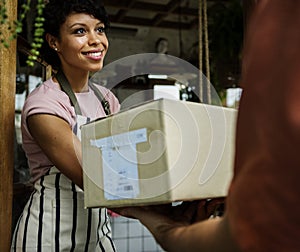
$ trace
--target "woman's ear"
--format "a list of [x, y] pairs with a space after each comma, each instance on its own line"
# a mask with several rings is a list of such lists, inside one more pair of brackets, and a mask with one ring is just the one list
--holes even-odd
[[48, 33], [47, 33], [45, 37], [50, 47], [51, 48], [56, 51], [57, 51], [58, 53], [59, 49], [57, 46], [58, 42], [57, 44], [57, 38], [52, 35]]

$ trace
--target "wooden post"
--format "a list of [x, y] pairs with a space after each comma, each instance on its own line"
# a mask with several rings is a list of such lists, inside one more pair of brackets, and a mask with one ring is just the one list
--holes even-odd
[[[16, 41], [13, 41], [7, 49], [1, 44], [0, 51], [0, 251], [10, 251], [11, 237], [12, 210], [13, 188], [14, 153], [14, 129], [15, 131], [14, 122], [15, 103], [16, 69]], [[6, 4], [9, 20], [15, 20], [17, 15], [17, 0], [6, 1]], [[3, 25], [0, 32], [7, 33], [7, 29], [3, 29]]]

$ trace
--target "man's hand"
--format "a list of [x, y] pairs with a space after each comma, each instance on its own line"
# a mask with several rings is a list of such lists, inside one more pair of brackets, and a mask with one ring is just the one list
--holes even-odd
[[159, 244], [165, 249], [169, 249], [172, 245], [173, 241], [180, 237], [180, 232], [184, 231], [184, 228], [198, 222], [209, 218], [214, 215], [219, 206], [224, 203], [224, 198], [219, 198], [221, 199], [204, 200], [189, 202], [184, 202], [180, 205], [174, 206], [170, 204], [150, 206], [129, 207], [112, 209], [110, 210], [126, 217], [135, 218], [140, 220], [142, 224], [146, 226], [153, 235]]

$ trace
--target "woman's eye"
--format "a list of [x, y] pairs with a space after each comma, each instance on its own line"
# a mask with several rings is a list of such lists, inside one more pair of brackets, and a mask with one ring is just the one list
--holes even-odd
[[105, 27], [98, 27], [97, 30], [99, 33], [104, 33], [105, 31]]
[[77, 34], [81, 34], [85, 33], [85, 29], [81, 28], [77, 29], [76, 29], [74, 33]]

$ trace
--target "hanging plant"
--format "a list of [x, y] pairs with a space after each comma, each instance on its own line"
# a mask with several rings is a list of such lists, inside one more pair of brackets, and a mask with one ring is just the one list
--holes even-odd
[[35, 27], [34, 31], [33, 42], [31, 43], [31, 47], [32, 49], [30, 50], [31, 54], [28, 58], [26, 62], [29, 66], [33, 66], [34, 65], [34, 61], [36, 61], [38, 56], [40, 55], [39, 49], [41, 48], [43, 42], [43, 38], [44, 30], [43, 25], [45, 20], [43, 16], [43, 12], [45, 5], [44, 1], [42, 0], [38, 0], [37, 7], [37, 13], [35, 18], [34, 27]]
[[[0, 34], [0, 46], [9, 47], [11, 41], [17, 38], [17, 37], [23, 30], [23, 23], [26, 16], [31, 8], [31, 0], [27, 0], [21, 5], [20, 9], [20, 13], [18, 19], [11, 22], [9, 21], [7, 12], [6, 3], [7, 0], [0, 0], [0, 23], [1, 27]], [[43, 16], [43, 12], [45, 5], [45, 0], [37, 0], [37, 4], [35, 5], [36, 15], [34, 21], [34, 27], [33, 40], [31, 46], [30, 54], [27, 59], [26, 64], [32, 67], [40, 54], [39, 50], [41, 47], [43, 42], [43, 38], [44, 30], [43, 25], [45, 20]], [[9, 32], [9, 36], [7, 38], [3, 32], [6, 28]]]
[[[8, 48], [11, 41], [17, 38], [17, 35], [22, 32], [22, 27], [23, 21], [27, 13], [30, 9], [30, 0], [29, 0], [21, 6], [21, 13], [19, 19], [16, 20], [12, 22], [10, 22], [8, 18], [6, 4], [6, 0], [0, 0], [0, 22], [1, 26], [0, 35], [0, 45], [2, 45]], [[6, 38], [4, 33], [3, 32], [6, 28], [10, 33], [9, 37], [7, 38]]]

